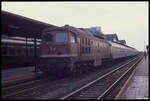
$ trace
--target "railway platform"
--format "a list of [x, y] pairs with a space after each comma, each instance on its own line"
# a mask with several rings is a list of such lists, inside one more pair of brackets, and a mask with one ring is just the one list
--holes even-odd
[[11, 79], [18, 78], [23, 76], [27, 76], [29, 74], [35, 74], [36, 76], [35, 67], [33, 66], [28, 66], [30, 67], [26, 67], [14, 68], [10, 69], [2, 70], [1, 77], [2, 75], [1, 79], [2, 77], [2, 83], [6, 81], [13, 80]]
[[131, 75], [127, 81], [124, 85], [123, 87], [118, 94], [115, 99], [149, 99], [149, 89], [148, 85], [149, 79], [149, 74], [148, 70], [149, 72], [148, 64], [149, 66], [148, 59], [149, 61], [149, 57], [148, 55], [145, 59], [145, 56], [139, 64], [138, 64], [136, 68]]

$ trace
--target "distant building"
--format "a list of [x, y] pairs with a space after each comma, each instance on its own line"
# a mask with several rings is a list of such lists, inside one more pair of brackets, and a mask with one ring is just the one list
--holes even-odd
[[[99, 26], [95, 26], [97, 27], [83, 28], [76, 28], [84, 31], [85, 31], [89, 34], [91, 34], [96, 37], [98, 37], [102, 39], [104, 39], [115, 42], [122, 44], [124, 44], [125, 46], [126, 42], [125, 40], [119, 40], [117, 34], [116, 33], [114, 34], [105, 34], [101, 31], [101, 27]], [[64, 26], [68, 26], [70, 25], [66, 25]]]
[[124, 40], [117, 40], [122, 44], [126, 44], [126, 41]]
[[96, 36], [104, 39], [104, 35], [102, 31], [101, 32], [101, 27], [97, 26], [98, 27], [85, 28], [84, 29], [94, 34], [94, 36]]
[[126, 42], [125, 40], [119, 40], [117, 34], [106, 34], [108, 35], [104, 35], [104, 39], [115, 42], [122, 44], [124, 44], [125, 46]]
[[108, 34], [103, 36], [105, 37], [104, 38], [107, 40], [111, 41], [118, 42], [118, 38], [117, 34]]
[[101, 27], [93, 27], [89, 28], [84, 28], [87, 30], [91, 32], [101, 32]]

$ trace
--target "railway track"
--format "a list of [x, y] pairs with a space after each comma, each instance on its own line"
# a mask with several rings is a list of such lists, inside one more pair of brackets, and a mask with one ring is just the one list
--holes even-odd
[[[65, 79], [53, 80], [49, 80], [51, 79], [45, 80], [47, 79], [43, 80], [44, 79], [34, 80], [34, 79], [27, 82], [15, 85], [2, 88], [2, 99], [27, 99], [25, 98], [30, 99], [34, 99], [34, 97], [40, 95], [40, 94], [44, 94], [45, 92], [48, 93], [45, 91], [43, 91], [43, 89], [47, 89], [53, 96], [53, 91], [56, 92], [58, 91], [56, 90], [64, 87], [64, 86], [68, 88], [69, 88], [70, 83], [69, 85], [70, 81], [71, 82], [70, 80], [72, 79], [63, 78]], [[67, 84], [68, 86], [68, 87], [66, 86]]]
[[115, 69], [100, 77], [87, 84], [83, 86], [78, 89], [77, 89], [72, 92], [71, 92], [60, 98], [61, 100], [68, 99], [97, 99], [97, 100], [101, 99], [105, 99], [111, 92], [119, 83], [125, 76], [127, 74], [131, 71], [134, 70], [136, 64], [137, 65], [142, 58], [141, 56], [138, 56], [136, 57], [132, 60], [123, 65], [122, 65]]

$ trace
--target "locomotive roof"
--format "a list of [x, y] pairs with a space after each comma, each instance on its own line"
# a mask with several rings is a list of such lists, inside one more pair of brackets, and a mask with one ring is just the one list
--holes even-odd
[[[66, 30], [71, 31], [71, 32], [76, 34], [80, 36], [87, 36], [91, 38], [102, 39], [104, 38], [98, 36], [96, 33], [92, 33], [92, 32], [85, 30], [87, 29], [81, 28], [76, 28], [72, 26], [66, 25], [65, 26], [59, 27], [45, 28], [47, 29], [43, 30], [44, 32], [48, 31], [57, 30]], [[96, 36], [97, 36], [97, 37], [96, 38]]]
[[92, 33], [83, 31], [83, 30], [76, 28], [75, 28], [71, 26], [64, 26], [60, 27], [46, 28], [46, 29], [42, 31], [46, 31], [59, 30], [68, 30], [76, 34], [80, 35], [85, 34], [89, 36], [93, 36]]

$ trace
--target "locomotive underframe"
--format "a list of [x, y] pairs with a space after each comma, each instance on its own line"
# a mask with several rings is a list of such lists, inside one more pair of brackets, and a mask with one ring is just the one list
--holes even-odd
[[41, 57], [39, 60], [38, 65], [37, 65], [40, 70], [46, 73], [52, 73], [53, 75], [53, 73], [57, 74], [55, 73], [69, 74], [74, 72], [83, 71], [87, 68], [97, 66], [102, 64], [102, 60], [100, 58], [96, 58], [92, 56], [87, 56], [83, 57], [43, 57], [45, 58]]
[[40, 70], [44, 72], [51, 73], [62, 73], [65, 72], [63, 73], [69, 72], [69, 69], [70, 71], [73, 67], [73, 65], [71, 64], [73, 64], [75, 60], [74, 59], [76, 58], [68, 57], [51, 57], [47, 58], [40, 58], [39, 61], [38, 65], [37, 65]]
[[[45, 73], [50, 74], [68, 74], [77, 73], [88, 70], [90, 68], [95, 68], [93, 67], [98, 66], [103, 64], [107, 64], [113, 61], [115, 59], [109, 58], [102, 59], [98, 58], [96, 59], [96, 58], [87, 56], [88, 57], [49, 57], [45, 58], [41, 57], [39, 60], [38, 65], [37, 65], [40, 70]], [[96, 65], [95, 64], [96, 61], [100, 64]], [[123, 58], [119, 58], [119, 60], [121, 59]]]

